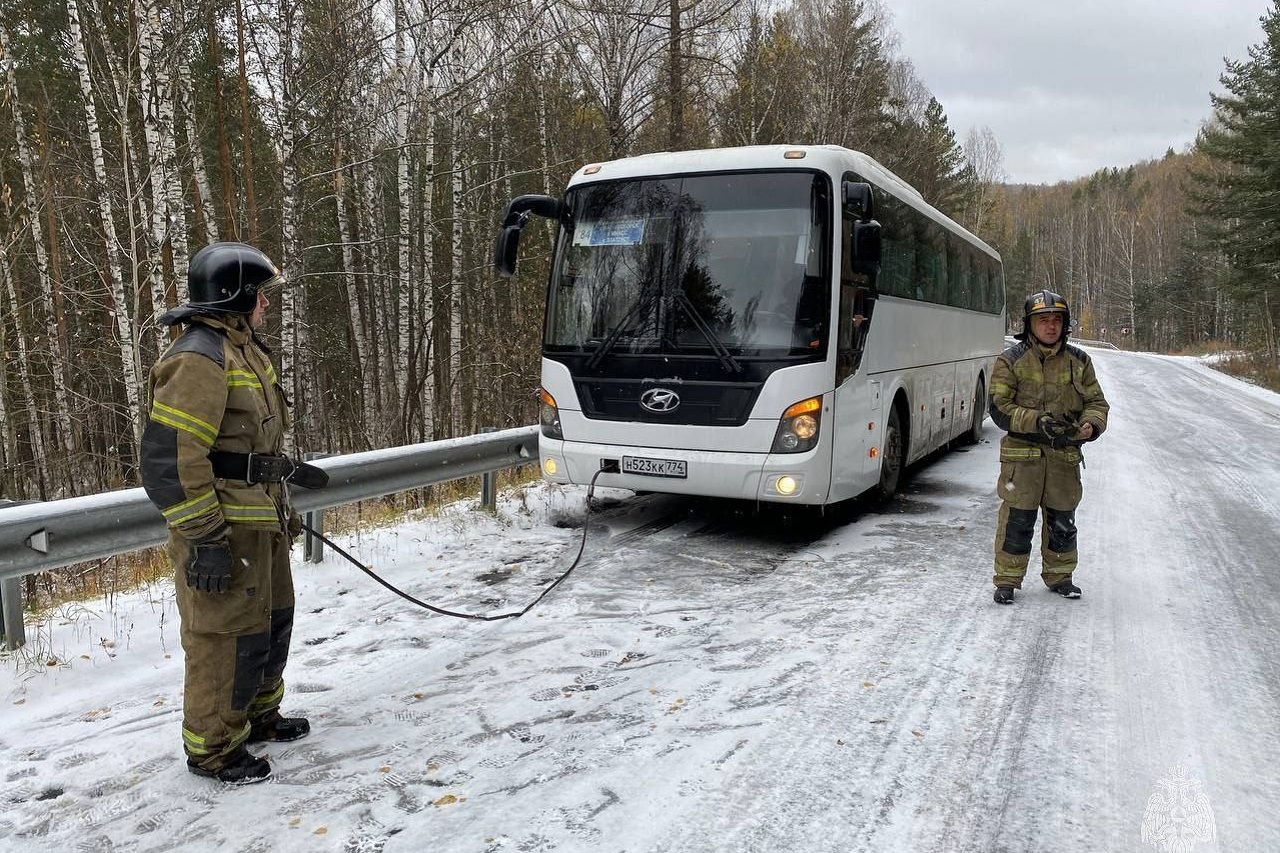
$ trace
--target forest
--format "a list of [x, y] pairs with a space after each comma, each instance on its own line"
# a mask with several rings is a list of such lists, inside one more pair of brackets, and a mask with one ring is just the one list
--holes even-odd
[[1081, 338], [1164, 352], [1229, 348], [1276, 366], [1280, 268], [1275, 239], [1280, 179], [1270, 152], [1280, 128], [1280, 24], [1274, 7], [1264, 19], [1265, 41], [1223, 68], [1222, 91], [1205, 104], [1205, 124], [1193, 148], [1050, 186], [1008, 184], [999, 142], [988, 127], [958, 132], [899, 47], [888, 8], [877, 0], [215, 0], [9, 0], [0, 20], [0, 499], [45, 500], [137, 485], [136, 448], [145, 416], [146, 374], [171, 337], [154, 317], [184, 300], [188, 257], [211, 240], [242, 240], [262, 248], [283, 268], [288, 284], [274, 295], [267, 333], [296, 417], [289, 451], [351, 452], [527, 424], [534, 420], [549, 233], [527, 228], [519, 277], [500, 280], [491, 268], [493, 239], [506, 201], [523, 192], [557, 193], [584, 163], [655, 151], [772, 143], [843, 145], [872, 155], [1004, 255], [1010, 323], [1019, 323], [1024, 293], [1047, 286], [1072, 300]]

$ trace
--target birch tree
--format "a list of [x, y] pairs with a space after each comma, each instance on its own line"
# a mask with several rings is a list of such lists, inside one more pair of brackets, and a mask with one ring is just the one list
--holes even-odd
[[[159, 102], [168, 98], [164, 83], [166, 79], [160, 48], [160, 18], [154, 0], [134, 0], [137, 25], [137, 44], [141, 108], [148, 167], [147, 172], [150, 191], [150, 231], [146, 242], [152, 303], [157, 314], [167, 306], [162, 253], [164, 244], [169, 235], [169, 197], [166, 172], [172, 162], [166, 159], [162, 137]], [[155, 341], [157, 354], [162, 353], [170, 341], [163, 327], [157, 327]]]
[[80, 10], [77, 0], [66, 0], [73, 61], [84, 101], [85, 118], [97, 188], [98, 207], [107, 258], [107, 283], [112, 304], [111, 313], [114, 319], [124, 388], [128, 405], [128, 415], [134, 439], [134, 448], [140, 447], [142, 424], [142, 408], [140, 399], [141, 373], [136, 342], [136, 330], [128, 299], [120, 259], [119, 244], [111, 202], [110, 183], [106, 168], [104, 149], [99, 127], [95, 96], [90, 75]]
[[1003, 164], [1003, 151], [997, 138], [989, 126], [969, 130], [964, 147], [964, 155], [974, 182], [969, 202], [966, 206], [962, 222], [970, 230], [981, 237], [988, 220], [998, 186], [1006, 180]]
[[32, 240], [37, 263], [37, 278], [41, 295], [40, 306], [46, 330], [53, 336], [46, 348], [51, 367], [55, 403], [54, 420], [68, 464], [75, 446], [68, 396], [67, 374], [64, 360], [62, 342], [55, 337], [59, 324], [55, 315], [53, 288], [47, 249], [42, 236], [38, 207], [34, 164], [27, 136], [25, 119], [22, 112], [22, 98], [18, 85], [9, 31], [0, 26], [0, 62], [4, 63], [8, 89], [7, 95], [12, 107], [15, 134], [23, 183], [22, 192], [27, 230]]
[[[32, 373], [28, 339], [22, 327], [20, 305], [14, 276], [5, 240], [0, 237], [0, 282], [4, 286], [16, 332], [16, 351], [17, 355], [14, 374], [18, 377], [27, 424], [35, 477], [39, 484], [38, 498], [43, 499], [48, 498], [48, 491], [44, 483], [46, 471], [40, 464], [40, 460], [47, 459], [46, 448], [35, 390], [31, 378]], [[6, 440], [11, 442], [8, 446], [10, 460], [16, 458], [18, 450], [16, 428], [11, 432], [5, 431]], [[15, 481], [20, 485], [22, 479], [15, 470]], [[5, 377], [11, 375], [6, 364]], [[5, 347], [6, 357], [9, 350]]]
[[[409, 363], [412, 350], [411, 331], [413, 312], [413, 300], [411, 296], [410, 267], [412, 204], [412, 189], [410, 181], [409, 115], [410, 82], [409, 53], [406, 47], [406, 32], [408, 24], [404, 0], [393, 0], [394, 12], [394, 64], [392, 72], [395, 103], [395, 143], [397, 170], [397, 213], [398, 217], [397, 250], [397, 283], [396, 292], [398, 311], [396, 368], [395, 373], [399, 399], [406, 400], [410, 370]], [[406, 435], [409, 427], [406, 420], [404, 427]], [[426, 313], [431, 310], [428, 302]]]
[[185, 51], [181, 51], [179, 57], [178, 82], [184, 120], [183, 126], [200, 204], [200, 222], [204, 230], [205, 242], [210, 243], [220, 241], [220, 230], [211, 185], [209, 181], [195, 115], [195, 105], [193, 97], [190, 64]]

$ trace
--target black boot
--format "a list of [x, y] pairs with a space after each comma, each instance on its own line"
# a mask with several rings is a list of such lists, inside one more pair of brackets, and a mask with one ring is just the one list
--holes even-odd
[[1049, 588], [1054, 592], [1066, 598], [1073, 599], [1077, 599], [1081, 597], [1081, 589], [1073, 584], [1070, 579], [1066, 579]]
[[995, 603], [1002, 604], [1010, 604], [1014, 603], [1014, 587], [1010, 586], [998, 586], [995, 588], [994, 599]]
[[189, 757], [187, 762], [189, 771], [196, 775], [214, 779], [230, 785], [246, 785], [263, 781], [270, 777], [272, 770], [267, 760], [252, 755], [242, 744], [227, 755], [219, 767], [215, 769], [209, 769], [202, 767]]
[[297, 717], [284, 717], [280, 715], [279, 710], [275, 710], [262, 718], [252, 722], [248, 742], [284, 742], [296, 740], [306, 736], [310, 731], [310, 726], [307, 718]]

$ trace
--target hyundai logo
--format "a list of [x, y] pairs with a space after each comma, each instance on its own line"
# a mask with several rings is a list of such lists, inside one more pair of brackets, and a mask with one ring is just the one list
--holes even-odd
[[644, 391], [640, 398], [641, 406], [648, 411], [656, 413], [667, 413], [675, 410], [680, 404], [680, 398], [678, 394], [671, 390], [663, 388], [652, 388]]

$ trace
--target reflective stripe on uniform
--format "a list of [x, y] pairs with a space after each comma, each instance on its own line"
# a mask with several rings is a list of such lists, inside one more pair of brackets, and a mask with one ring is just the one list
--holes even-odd
[[275, 521], [279, 520], [279, 515], [275, 504], [237, 505], [223, 503], [222, 508], [224, 516], [228, 522], [242, 522]]
[[1040, 447], [1001, 447], [1000, 452], [1000, 461], [1005, 462], [1034, 460], [1039, 458], [1043, 455]]
[[283, 679], [277, 679], [277, 683], [275, 689], [265, 694], [260, 694], [255, 697], [251, 703], [249, 709], [250, 715], [253, 716], [255, 712], [265, 708], [277, 707], [282, 699], [284, 694], [284, 684]]
[[190, 434], [207, 446], [212, 446], [218, 435], [218, 428], [190, 414], [154, 400], [149, 415], [150, 419]]
[[1012, 387], [1004, 383], [993, 382], [990, 387], [991, 394], [1012, 395], [1013, 391]]
[[213, 489], [186, 501], [161, 510], [162, 514], [170, 525], [177, 525], [201, 515], [217, 507], [218, 501]]
[[226, 372], [227, 385], [229, 388], [234, 387], [248, 387], [262, 389], [262, 384], [255, 373], [247, 370], [231, 369]]
[[182, 739], [187, 752], [194, 756], [204, 756], [211, 755], [217, 752], [222, 752], [235, 747], [247, 740], [250, 733], [250, 724], [246, 721], [241, 731], [237, 733], [223, 749], [215, 750], [208, 748], [206, 739], [183, 726], [181, 730]]
[[207, 755], [213, 752], [205, 747], [206, 739], [183, 726], [181, 730], [182, 737], [185, 746], [188, 752], [195, 755]]

